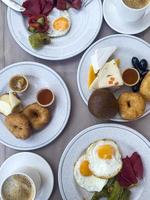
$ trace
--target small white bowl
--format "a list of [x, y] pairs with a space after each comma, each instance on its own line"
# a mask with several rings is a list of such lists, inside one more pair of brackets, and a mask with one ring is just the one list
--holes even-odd
[[[29, 86], [29, 82], [27, 78], [25, 77], [27, 76], [22, 75], [18, 75], [20, 74], [13, 76], [9, 81], [9, 86], [12, 91], [17, 93], [21, 93], [25, 92], [28, 88]], [[26, 82], [26, 87], [23, 89], [19, 91], [18, 90], [14, 90], [11, 86], [11, 82], [15, 77], [19, 77], [17, 76], [24, 78]]]
[[124, 81], [124, 78], [123, 80], [125, 85], [131, 87], [137, 84], [140, 80], [140, 74], [137, 69], [133, 68], [128, 68], [124, 70], [122, 74], [122, 79], [123, 77], [124, 72], [128, 70], [128, 69], [132, 69], [133, 70], [137, 73], [138, 77], [137, 81], [133, 84], [129, 84]]
[[[48, 107], [52, 105], [54, 103], [55, 99], [55, 95], [53, 91], [47, 88], [44, 88], [42, 89], [38, 92], [36, 97], [37, 101], [38, 104], [43, 107]], [[38, 95], [43, 91], [46, 90], [47, 90], [51, 92], [52, 94], [52, 100], [47, 104], [41, 104], [38, 99]]]

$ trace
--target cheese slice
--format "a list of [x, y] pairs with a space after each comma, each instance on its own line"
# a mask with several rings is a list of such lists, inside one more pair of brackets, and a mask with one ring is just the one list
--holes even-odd
[[123, 81], [120, 70], [117, 64], [116, 60], [112, 60], [112, 61], [106, 63], [100, 71], [99, 70], [98, 77], [98, 88], [104, 88], [115, 87], [122, 86], [123, 85]]
[[116, 51], [117, 47], [115, 46], [112, 46], [104, 48], [96, 49], [94, 53], [91, 57], [91, 64], [93, 65], [94, 73], [96, 74], [105, 64], [114, 52]]
[[13, 109], [19, 105], [20, 103], [21, 105], [21, 103], [20, 99], [15, 96], [12, 92], [9, 92], [9, 99], [12, 110]]
[[12, 108], [11, 107], [7, 102], [0, 100], [0, 113], [5, 114], [3, 115], [7, 116], [12, 112]]
[[95, 90], [99, 88], [99, 82], [98, 77], [96, 77], [89, 87], [89, 90]]

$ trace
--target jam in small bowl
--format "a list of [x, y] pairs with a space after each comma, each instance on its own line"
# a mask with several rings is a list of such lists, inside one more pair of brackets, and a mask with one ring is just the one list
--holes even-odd
[[52, 90], [45, 88], [46, 89], [42, 89], [38, 92], [37, 97], [37, 102], [40, 106], [44, 107], [48, 107], [52, 105], [54, 103], [55, 97], [55, 96]]
[[139, 82], [140, 78], [140, 74], [139, 74], [138, 70], [137, 70], [134, 68], [128, 68], [123, 72], [122, 76], [124, 83], [126, 86], [130, 86], [130, 87], [135, 85]]

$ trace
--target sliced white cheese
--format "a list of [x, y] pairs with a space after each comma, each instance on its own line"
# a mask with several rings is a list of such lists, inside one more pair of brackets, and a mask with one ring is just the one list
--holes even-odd
[[89, 90], [94, 90], [99, 88], [99, 83], [98, 78], [97, 76], [91, 84], [89, 88]]
[[9, 94], [7, 93], [5, 94], [4, 94], [0, 96], [0, 100], [5, 102], [9, 104], [10, 104], [9, 99]]
[[12, 108], [13, 109], [21, 103], [21, 101], [11, 92], [9, 92], [9, 98], [10, 104]]
[[7, 115], [11, 114], [12, 110], [11, 106], [6, 102], [5, 102], [1, 100], [0, 101], [0, 113], [4, 114], [5, 116], [9, 116]]
[[98, 77], [98, 84], [99, 88], [104, 88], [115, 87], [122, 86], [123, 84], [123, 82], [120, 70], [115, 60], [113, 60], [111, 61], [106, 63], [100, 71], [99, 70]]
[[91, 64], [93, 65], [94, 73], [96, 74], [105, 64], [113, 53], [116, 51], [117, 47], [115, 46], [112, 46], [104, 48], [96, 49], [94, 54], [91, 57]]

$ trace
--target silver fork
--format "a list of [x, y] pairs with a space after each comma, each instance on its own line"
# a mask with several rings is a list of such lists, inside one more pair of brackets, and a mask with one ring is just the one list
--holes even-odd
[[82, 3], [82, 7], [85, 7], [90, 4], [93, 0], [83, 0]]

